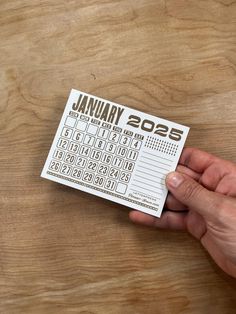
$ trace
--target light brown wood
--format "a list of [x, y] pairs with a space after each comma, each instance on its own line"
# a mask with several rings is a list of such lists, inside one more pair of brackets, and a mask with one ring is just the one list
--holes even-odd
[[135, 314], [216, 313], [235, 314], [236, 302], [236, 282], [221, 272], [198, 242], [186, 234], [153, 230], [131, 224], [128, 219], [128, 209], [110, 202], [40, 178], [41, 171], [71, 88], [75, 88], [190, 126], [191, 130], [187, 144], [203, 149], [236, 162], [236, 1], [226, 0], [187, 1], [127, 0], [85, 0], [34, 0], [0, 0], [0, 146], [1, 199], [0, 214], [0, 312], [4, 314], [27, 313]]

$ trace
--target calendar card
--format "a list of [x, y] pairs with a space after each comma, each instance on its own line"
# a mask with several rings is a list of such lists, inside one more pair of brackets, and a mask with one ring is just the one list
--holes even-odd
[[168, 173], [175, 170], [190, 128], [170, 121], [91, 95], [73, 89], [70, 95], [42, 172], [41, 176], [48, 179], [121, 204], [157, 217], [160, 217], [168, 193], [165, 183], [165, 178]]

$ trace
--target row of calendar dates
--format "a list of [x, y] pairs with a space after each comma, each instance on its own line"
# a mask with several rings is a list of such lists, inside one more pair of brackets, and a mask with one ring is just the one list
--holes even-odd
[[[133, 171], [134, 166], [134, 162], [121, 158], [118, 156], [114, 156], [104, 153], [101, 152], [94, 149], [90, 149], [90, 158], [87, 157], [89, 156], [84, 156], [83, 154], [79, 155], [71, 154], [73, 153], [63, 151], [56, 149], [53, 154], [53, 158], [59, 160], [57, 161], [62, 161], [70, 165], [74, 165], [79, 167], [83, 169], [87, 168], [92, 171], [96, 173], [99, 163], [99, 161], [103, 163], [99, 164], [107, 167], [108, 165], [126, 171], [130, 172]], [[102, 173], [105, 175], [108, 173]], [[86, 150], [88, 149], [87, 147]]]
[[[48, 168], [54, 172], [60, 173], [64, 175], [69, 176], [75, 179], [82, 181], [86, 183], [93, 184], [100, 187], [103, 187], [111, 191], [115, 190], [118, 186], [119, 192], [125, 193], [127, 186], [128, 185], [124, 184], [129, 182], [131, 175], [130, 173], [123, 172], [111, 167], [106, 166], [102, 164], [98, 165], [98, 169], [97, 173], [93, 173], [86, 170], [87, 169], [83, 170], [55, 160], [52, 160]], [[88, 170], [92, 171], [94, 163], [90, 162], [88, 164]]]
[[90, 125], [88, 129], [88, 133], [86, 134], [82, 131], [74, 130], [67, 127], [64, 127], [61, 134], [61, 137], [69, 139], [75, 141], [79, 143], [84, 144], [91, 146], [97, 146], [97, 148], [104, 149], [107, 142], [108, 141], [109, 141], [114, 144], [120, 144], [124, 146], [129, 147], [133, 149], [140, 150], [142, 144], [142, 140], [135, 139], [128, 136], [119, 134], [116, 132], [109, 132], [108, 130], [104, 129], [103, 128], [99, 129], [98, 135], [96, 137], [96, 130], [94, 134], [94, 130], [95, 126], [91, 125]]
[[[72, 142], [69, 142], [63, 139], [59, 139], [57, 147], [60, 149], [54, 153], [55, 158], [59, 159], [63, 159], [64, 153], [65, 155], [65, 150], [70, 152], [66, 154], [72, 158], [66, 158], [66, 162], [69, 162], [73, 163], [78, 155], [84, 157], [93, 159], [98, 161], [101, 160], [106, 164], [110, 164], [113, 157], [114, 166], [121, 167], [123, 159], [125, 159], [128, 161], [133, 161], [137, 160], [138, 152], [133, 150], [129, 150], [126, 148], [119, 145], [114, 153], [109, 154], [105, 149], [105, 152], [99, 150], [94, 148]], [[116, 157], [116, 161], [114, 162], [115, 157]]]
[[88, 145], [82, 145], [72, 141], [66, 140], [62, 138], [60, 138], [57, 143], [57, 147], [64, 150], [68, 150], [72, 152], [73, 153], [88, 157], [94, 147], [96, 150], [93, 149], [93, 153], [91, 155], [97, 156], [101, 156], [101, 153], [96, 153], [101, 150], [111, 154], [115, 154], [120, 157], [129, 159], [134, 161], [137, 159], [138, 155], [138, 151], [126, 148], [126, 147], [120, 145], [116, 145], [110, 142], [106, 142], [106, 146], [105, 144], [101, 146], [101, 142], [105, 142], [106, 141], [99, 140], [91, 147], [87, 142], [86, 144]]

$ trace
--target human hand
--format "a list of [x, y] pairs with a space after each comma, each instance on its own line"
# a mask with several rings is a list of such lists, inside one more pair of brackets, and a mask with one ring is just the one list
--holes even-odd
[[226, 273], [236, 278], [236, 165], [228, 161], [221, 159], [202, 151], [192, 148], [187, 148], [183, 151], [177, 171], [169, 174], [166, 179], [166, 184], [170, 193], [167, 198], [166, 205], [168, 210], [164, 211], [160, 219], [135, 211], [130, 211], [130, 218], [133, 222], [155, 227], [176, 230], [186, 230], [199, 240], [215, 261]]

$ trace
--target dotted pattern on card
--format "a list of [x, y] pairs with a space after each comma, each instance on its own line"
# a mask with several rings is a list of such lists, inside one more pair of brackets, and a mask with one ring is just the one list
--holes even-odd
[[168, 155], [175, 156], [176, 156], [178, 148], [178, 144], [171, 143], [165, 140], [158, 139], [150, 136], [148, 136], [146, 141], [144, 145], [146, 147], [159, 152], [163, 152]]
[[104, 198], [133, 208], [155, 216], [160, 217], [165, 201], [168, 192], [165, 185], [165, 177], [167, 173], [175, 169], [188, 133], [190, 128], [108, 101], [76, 90], [72, 90], [42, 173], [43, 177]]

